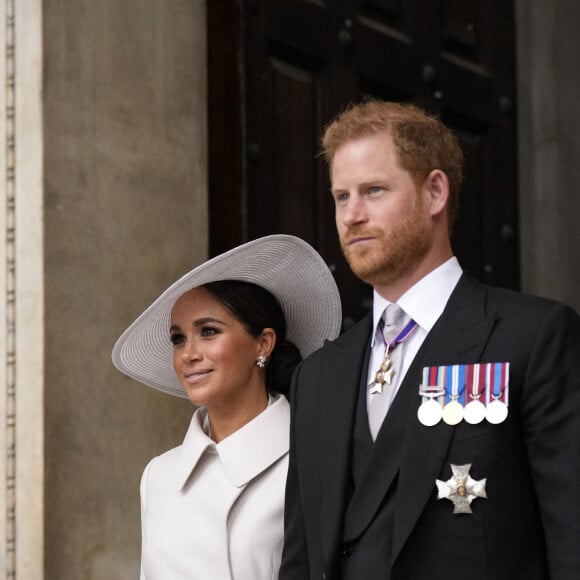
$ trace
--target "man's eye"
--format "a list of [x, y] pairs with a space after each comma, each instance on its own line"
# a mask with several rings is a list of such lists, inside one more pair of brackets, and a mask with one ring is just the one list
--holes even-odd
[[338, 204], [345, 203], [349, 198], [349, 194], [347, 193], [340, 193], [335, 195], [335, 202]]
[[367, 189], [368, 194], [375, 194], [379, 193], [384, 189], [380, 186], [372, 186]]
[[186, 341], [185, 340], [185, 336], [183, 334], [177, 333], [172, 333], [170, 336], [170, 342], [175, 346], [181, 344]]

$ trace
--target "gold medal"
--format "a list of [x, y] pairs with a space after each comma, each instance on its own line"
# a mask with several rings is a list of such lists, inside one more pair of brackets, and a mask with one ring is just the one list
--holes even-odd
[[[445, 368], [446, 378], [446, 392], [449, 396], [451, 400], [444, 406], [442, 414], [443, 421], [448, 425], [453, 426], [458, 424], [462, 421], [464, 414], [463, 404], [460, 401], [464, 387], [459, 378], [460, 374], [460, 365], [453, 365]], [[449, 385], [449, 372], [451, 380]]]
[[383, 387], [386, 382], [389, 386], [391, 384], [395, 371], [393, 367], [392, 362], [389, 357], [389, 351], [387, 346], [384, 357], [379, 369], [376, 373], [374, 382], [376, 385], [372, 392], [382, 393]]
[[456, 425], [461, 422], [464, 416], [464, 410], [462, 405], [456, 400], [452, 400], [443, 407], [442, 413], [442, 417], [444, 422], [448, 425], [452, 426]]

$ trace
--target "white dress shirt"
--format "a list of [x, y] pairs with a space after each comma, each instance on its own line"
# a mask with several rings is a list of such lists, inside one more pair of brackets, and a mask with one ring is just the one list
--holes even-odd
[[379, 324], [385, 310], [390, 302], [374, 291], [373, 296], [373, 330], [367, 384], [367, 408], [371, 401], [371, 397], [381, 397], [380, 403], [387, 413], [405, 375], [427, 335], [438, 320], [462, 274], [462, 270], [456, 258], [452, 257], [420, 280], [400, 297], [397, 304], [419, 325], [409, 338], [396, 347], [401, 350], [401, 368], [397, 369], [390, 385], [384, 384], [382, 394], [376, 393], [371, 393], [376, 373], [380, 366], [384, 356], [385, 348]]

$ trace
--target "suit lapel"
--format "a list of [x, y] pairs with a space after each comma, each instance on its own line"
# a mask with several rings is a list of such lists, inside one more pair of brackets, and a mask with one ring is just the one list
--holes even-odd
[[411, 393], [410, 402], [403, 411], [407, 426], [401, 456], [399, 479], [396, 497], [393, 550], [393, 563], [430, 498], [434, 496], [435, 482], [440, 473], [455, 429], [441, 422], [434, 427], [425, 427], [419, 423], [416, 414], [419, 403], [418, 391], [422, 367], [455, 364], [466, 364], [478, 362], [488, 341], [496, 320], [495, 314], [485, 314], [486, 289], [482, 284], [464, 275], [454, 291], [443, 314], [429, 335], [420, 353], [420, 365], [413, 365], [413, 371], [404, 382], [405, 389]]
[[346, 501], [346, 494], [351, 475], [352, 433], [358, 394], [361, 378], [361, 371], [367, 363], [367, 353], [371, 329], [371, 317], [368, 316], [337, 340], [327, 346], [322, 367], [326, 370], [320, 385], [314, 385], [319, 394], [317, 409], [319, 416], [317, 440], [320, 444], [317, 450], [320, 469], [320, 481], [322, 492], [321, 518], [322, 526], [321, 543], [324, 554], [329, 558], [342, 532], [343, 507]]

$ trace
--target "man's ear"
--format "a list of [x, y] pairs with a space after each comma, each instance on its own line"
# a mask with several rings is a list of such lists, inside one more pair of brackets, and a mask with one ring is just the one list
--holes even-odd
[[449, 182], [447, 176], [442, 170], [434, 169], [429, 174], [425, 180], [423, 187], [426, 194], [426, 198], [430, 208], [430, 212], [432, 216], [440, 215], [441, 213], [446, 211], [446, 209], [449, 197]]

